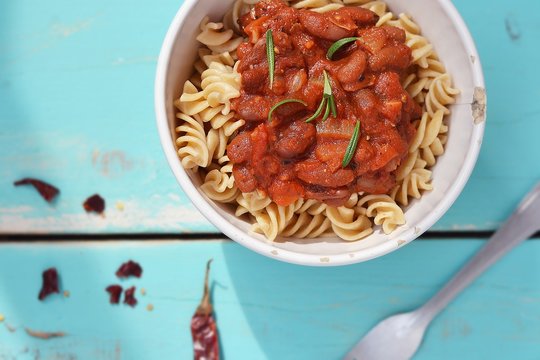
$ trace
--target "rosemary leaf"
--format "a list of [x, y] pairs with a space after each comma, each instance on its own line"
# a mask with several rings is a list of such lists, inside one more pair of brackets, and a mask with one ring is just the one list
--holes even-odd
[[285, 99], [275, 104], [270, 110], [268, 116], [268, 121], [271, 122], [272, 120], [272, 115], [275, 110], [279, 107], [285, 104], [290, 103], [299, 103], [305, 106], [307, 106], [307, 105], [304, 101], [297, 99], [289, 98], [291, 99]]
[[344, 38], [337, 41], [333, 44], [330, 47], [327, 52], [326, 56], [328, 60], [332, 60], [333, 55], [343, 46], [347, 44], [355, 41], [359, 39], [358, 37], [347, 37], [349, 38]]
[[266, 47], [267, 57], [269, 69], [270, 84], [270, 88], [274, 87], [273, 86], [274, 79], [275, 65], [275, 61], [274, 44], [272, 30], [268, 29], [266, 33]]
[[319, 117], [326, 102], [326, 98], [324, 96], [319, 106], [315, 113], [312, 116], [305, 120], [306, 123], [308, 123], [314, 120]]
[[356, 125], [354, 129], [354, 132], [351, 138], [345, 153], [345, 155], [342, 162], [342, 167], [344, 168], [348, 166], [352, 159], [356, 150], [358, 142], [360, 130], [360, 122], [361, 121], [357, 120]]

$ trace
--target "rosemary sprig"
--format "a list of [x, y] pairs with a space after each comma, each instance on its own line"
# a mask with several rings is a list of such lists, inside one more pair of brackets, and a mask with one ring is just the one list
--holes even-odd
[[266, 47], [267, 59], [269, 68], [270, 88], [274, 87], [273, 86], [274, 79], [275, 65], [275, 59], [274, 44], [272, 30], [268, 29], [266, 33]]
[[329, 99], [330, 109], [331, 107], [332, 115], [333, 117], [337, 117], [337, 108], [336, 110], [335, 100], [333, 96], [332, 95]]
[[330, 47], [327, 52], [326, 56], [328, 60], [332, 60], [333, 55], [343, 46], [347, 44], [355, 41], [361, 39], [358, 37], [347, 37], [349, 38], [344, 38], [337, 41], [333, 44]]
[[360, 130], [360, 121], [358, 120], [357, 119], [353, 134], [351, 138], [345, 153], [345, 155], [342, 162], [342, 168], [344, 168], [348, 166], [352, 159], [356, 150], [358, 142]]
[[324, 107], [325, 111], [322, 120], [323, 122], [326, 121], [331, 112], [333, 117], [337, 117], [337, 111], [334, 97], [332, 93], [331, 82], [330, 84], [329, 78], [327, 72], [323, 69], [324, 79], [323, 97], [319, 106], [315, 113], [305, 121], [309, 123], [314, 120], [320, 116]]
[[323, 97], [323, 98], [319, 106], [316, 111], [312, 116], [305, 120], [306, 123], [308, 123], [314, 120], [319, 117], [326, 102], [326, 98]]
[[325, 112], [322, 119], [323, 122], [326, 121], [330, 114], [330, 103], [329, 105], [330, 100], [327, 100]]
[[275, 104], [270, 110], [268, 116], [268, 122], [271, 122], [272, 120], [272, 115], [275, 110], [279, 107], [285, 104], [290, 103], [299, 103], [305, 106], [307, 106], [307, 105], [304, 101], [297, 99], [289, 98], [291, 99], [285, 99]]
[[324, 70], [323, 69], [324, 81], [323, 96], [326, 97], [331, 97], [332, 95], [332, 91], [331, 84], [330, 84], [327, 72]]

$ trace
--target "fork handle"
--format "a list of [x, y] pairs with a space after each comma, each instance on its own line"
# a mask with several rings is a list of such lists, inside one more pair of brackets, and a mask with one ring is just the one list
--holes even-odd
[[531, 236], [540, 229], [540, 183], [532, 191], [527, 194], [513, 214], [470, 261], [430, 300], [415, 312], [417, 316], [416, 320], [427, 326], [436, 315], [441, 311], [463, 290], [487, 269], [504, 255]]

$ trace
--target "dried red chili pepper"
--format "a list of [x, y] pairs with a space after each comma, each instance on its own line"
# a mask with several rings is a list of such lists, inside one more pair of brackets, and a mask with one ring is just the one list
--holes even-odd
[[136, 286], [132, 286], [124, 291], [124, 303], [132, 307], [134, 307], [136, 306], [138, 301], [137, 300], [134, 295], [135, 295]]
[[195, 360], [219, 360], [219, 353], [218, 330], [213, 314], [213, 308], [211, 303], [210, 294], [208, 283], [211, 260], [209, 260], [206, 267], [203, 298], [191, 320], [191, 330], [192, 334]]
[[138, 263], [131, 260], [129, 260], [129, 261], [122, 264], [119, 268], [116, 273], [116, 276], [120, 278], [126, 278], [132, 276], [136, 276], [134, 277], [140, 278], [142, 274], [142, 268]]
[[102, 214], [105, 209], [105, 201], [99, 194], [95, 194], [88, 198], [87, 198], [83, 204], [84, 209], [88, 212], [94, 212], [100, 214]]
[[43, 281], [41, 289], [38, 298], [42, 301], [49, 295], [53, 293], [59, 293], [58, 274], [56, 268], [49, 268], [42, 273], [42, 277]]
[[14, 186], [28, 185], [32, 185], [47, 202], [51, 203], [59, 193], [59, 189], [50, 184], [38, 179], [32, 178], [24, 178], [15, 182], [14, 181]]
[[120, 300], [120, 299], [123, 289], [120, 285], [111, 285], [106, 288], [106, 290], [110, 296], [110, 303], [113, 304], [118, 304]]

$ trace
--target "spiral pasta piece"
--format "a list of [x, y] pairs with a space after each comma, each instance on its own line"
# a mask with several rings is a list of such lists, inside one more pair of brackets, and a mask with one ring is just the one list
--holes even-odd
[[314, 216], [316, 215], [323, 214], [327, 207], [327, 205], [319, 201], [312, 199], [306, 199], [308, 200], [304, 200], [303, 204], [295, 211], [298, 213], [307, 213]]
[[218, 129], [222, 130], [227, 137], [231, 137], [235, 132], [245, 124], [245, 120], [239, 120], [235, 119], [234, 114], [230, 112], [226, 115], [223, 115], [224, 110], [225, 106], [220, 106], [213, 108], [208, 108], [200, 112], [200, 116], [204, 122], [209, 122], [213, 130], [214, 129]]
[[184, 85], [183, 92], [180, 98], [175, 101], [176, 107], [183, 113], [187, 115], [193, 115], [198, 114], [209, 107], [209, 105], [203, 94], [192, 82], [188, 80]]
[[218, 23], [210, 22], [208, 17], [205, 17], [200, 24], [201, 33], [197, 36], [197, 40], [209, 48], [213, 53], [218, 54], [235, 51], [238, 46], [243, 42], [243, 38], [235, 35], [234, 31], [231, 29], [225, 29], [223, 23]]
[[395, 201], [406, 207], [409, 203], [409, 197], [420, 199], [422, 191], [427, 191], [432, 190], [431, 178], [432, 172], [429, 170], [422, 168], [415, 168], [404, 178], [403, 182], [393, 189], [390, 195]]
[[334, 232], [337, 235], [342, 239], [348, 241], [354, 241], [359, 240], [371, 234], [373, 231], [371, 223], [367, 216], [360, 214], [356, 214], [355, 210], [344, 206], [340, 207], [328, 207], [325, 212], [327, 217], [331, 221], [331, 225]]
[[272, 203], [271, 199], [260, 191], [256, 191], [249, 193], [240, 193], [236, 199], [238, 205], [235, 214], [236, 216], [240, 216], [248, 213], [253, 215], [263, 210]]
[[405, 217], [403, 211], [389, 195], [368, 195], [361, 198], [357, 205], [364, 208], [365, 204], [367, 209], [366, 214], [369, 218], [373, 218], [376, 225], [380, 225], [385, 234], [389, 234], [397, 228], [397, 226], [405, 224]]
[[271, 241], [275, 240], [278, 235], [285, 229], [293, 217], [296, 209], [297, 204], [292, 204], [288, 206], [279, 206], [272, 202], [260, 211], [253, 214], [256, 222], [252, 227], [252, 231], [264, 234], [267, 239]]
[[312, 215], [306, 212], [301, 212], [301, 213], [293, 215], [286, 228], [282, 231], [281, 235], [286, 237], [307, 238], [316, 238], [328, 232], [331, 228], [331, 221], [323, 214]]
[[210, 199], [224, 203], [234, 202], [239, 193], [239, 191], [236, 186], [234, 182], [234, 177], [228, 173], [217, 169], [213, 169], [207, 174], [201, 187], [204, 192]]
[[434, 79], [429, 88], [425, 101], [426, 109], [432, 117], [436, 111], [441, 110], [444, 112], [444, 116], [450, 114], [450, 110], [446, 107], [450, 104], [455, 103], [455, 97], [460, 91], [452, 87], [452, 82], [450, 76], [447, 74], [443, 74]]
[[250, 4], [247, 3], [243, 0], [236, 0], [230, 10], [225, 14], [223, 24], [224, 22], [224, 28], [232, 30], [237, 34], [241, 34], [242, 32], [239, 26], [238, 21], [242, 14], [249, 12], [251, 8]]
[[316, 12], [324, 13], [324, 12], [336, 10], [344, 6], [341, 1], [319, 0], [302, 0], [300, 1], [294, 1], [290, 3], [293, 8], [302, 9], [309, 9]]
[[207, 143], [203, 123], [199, 116], [195, 114], [193, 117], [180, 113], [176, 117], [181, 120], [181, 124], [175, 129], [179, 136], [176, 141], [179, 157], [184, 168], [196, 170], [199, 167], [204, 167], [208, 166], [211, 160]]

